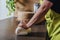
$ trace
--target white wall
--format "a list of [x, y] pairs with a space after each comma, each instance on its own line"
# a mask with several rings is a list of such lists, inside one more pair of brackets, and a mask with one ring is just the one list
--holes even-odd
[[6, 0], [0, 0], [0, 20], [2, 20], [12, 16], [14, 15], [7, 16], [8, 12], [8, 9], [6, 7]]

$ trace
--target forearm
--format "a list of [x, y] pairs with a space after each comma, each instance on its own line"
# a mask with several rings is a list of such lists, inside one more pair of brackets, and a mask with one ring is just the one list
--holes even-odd
[[38, 10], [30, 20], [27, 24], [28, 28], [30, 26], [37, 21], [38, 18], [41, 14], [42, 9], [41, 11]]
[[36, 22], [39, 17], [43, 17], [51, 6], [51, 3], [48, 2], [47, 4], [45, 3], [46, 4], [43, 3], [38, 10], [31, 19], [27, 24], [28, 28], [29, 27], [34, 23]]
[[31, 19], [27, 24], [28, 28], [29, 27], [36, 22], [41, 15], [42, 14], [42, 10], [40, 8], [34, 15]]

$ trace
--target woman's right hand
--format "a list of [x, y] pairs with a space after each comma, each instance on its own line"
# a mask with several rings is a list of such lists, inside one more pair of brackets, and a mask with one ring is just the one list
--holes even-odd
[[25, 28], [23, 29], [28, 29], [29, 27], [28, 28], [26, 24], [28, 24], [24, 21], [22, 21], [17, 25], [20, 27]]

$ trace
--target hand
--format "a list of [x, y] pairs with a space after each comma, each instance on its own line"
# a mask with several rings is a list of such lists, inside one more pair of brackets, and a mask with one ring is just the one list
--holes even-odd
[[23, 29], [28, 29], [29, 27], [25, 24], [28, 24], [24, 21], [22, 21], [17, 25], [20, 27], [25, 28]]

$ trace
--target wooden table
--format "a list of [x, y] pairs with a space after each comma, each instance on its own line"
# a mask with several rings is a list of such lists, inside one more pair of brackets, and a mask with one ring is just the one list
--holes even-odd
[[32, 32], [27, 35], [21, 36], [18, 35], [17, 37], [14, 32], [15, 32], [16, 26], [17, 26], [15, 21], [14, 18], [14, 17], [10, 18], [4, 20], [0, 20], [0, 40], [45, 40], [46, 36], [46, 30], [45, 25], [41, 24], [42, 25], [33, 25], [32, 28]]

